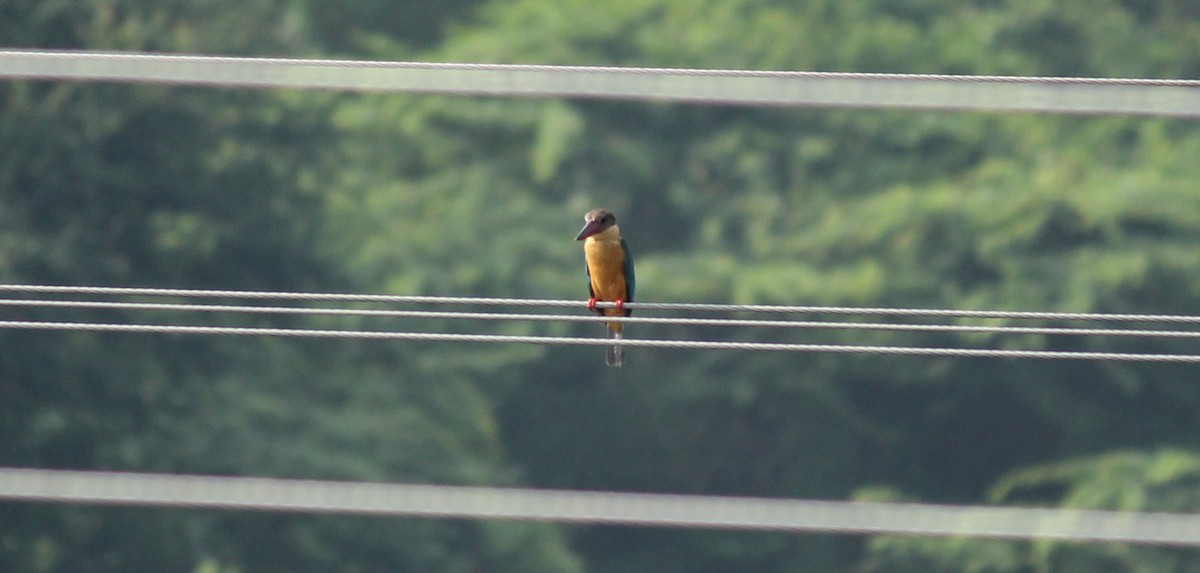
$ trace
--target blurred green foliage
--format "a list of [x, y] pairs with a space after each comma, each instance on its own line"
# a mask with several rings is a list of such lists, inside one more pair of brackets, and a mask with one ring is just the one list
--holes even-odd
[[[118, 84], [0, 83], [0, 282], [581, 298], [586, 291], [576, 233], [584, 211], [600, 205], [614, 210], [637, 256], [641, 300], [1199, 314], [1200, 130], [1194, 122], [1145, 118], [724, 107], [651, 103], [204, 89]], [[1196, 512], [1200, 442], [1193, 431], [1200, 401], [1194, 368], [1174, 365], [638, 350], [622, 371], [606, 370], [596, 349], [0, 331], [0, 465], [843, 499], [882, 499]], [[0, 45], [18, 47], [487, 62], [849, 71], [1200, 78], [1200, 11], [1188, 0], [947, 1], [535, 0], [428, 2], [16, 0], [0, 4]], [[1128, 546], [933, 538], [805, 536], [472, 522], [7, 504], [0, 513], [0, 569], [16, 571], [593, 571], [1179, 571], [1198, 567], [1190, 552]], [[956, 345], [1151, 352], [1187, 349], [1178, 342], [988, 335], [821, 333], [638, 326], [636, 337], [764, 339], [865, 344]], [[450, 323], [271, 317], [228, 321], [269, 326], [462, 329]], [[503, 333], [597, 335], [585, 325], [495, 325]], [[127, 320], [120, 313], [75, 311], [71, 320]]]

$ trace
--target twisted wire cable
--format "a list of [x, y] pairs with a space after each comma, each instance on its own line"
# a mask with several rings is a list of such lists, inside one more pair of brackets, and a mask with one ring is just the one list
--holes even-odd
[[979, 333], [1111, 337], [1200, 338], [1200, 331], [1101, 328], [929, 324], [794, 320], [763, 320], [673, 317], [606, 317], [587, 314], [581, 315], [373, 309], [203, 304], [141, 303], [86, 301], [0, 299], [0, 307], [131, 310], [255, 314], [323, 315], [396, 318], [503, 321], [624, 323], [666, 325], [813, 329], [838, 329], [898, 331]]
[[825, 352], [863, 354], [1040, 359], [1059, 359], [1183, 363], [1200, 363], [1200, 355], [1110, 352], [963, 348], [920, 347], [833, 344], [631, 339], [616, 339], [546, 336], [465, 334], [452, 333], [246, 327], [88, 323], [43, 321], [0, 321], [0, 329], [208, 335], [263, 336], [428, 341], [470, 343], [517, 343], [545, 345], [610, 346], [616, 345], [634, 347], [795, 352]]
[[[197, 298], [362, 302], [367, 303], [468, 305], [525, 307], [586, 308], [586, 301], [581, 300], [405, 295], [327, 293], [191, 289], [0, 284], [0, 293], [36, 293]], [[998, 319], [1082, 321], [1158, 322], [1200, 324], [1200, 316], [1186, 315], [1120, 313], [1093, 313], [900, 308], [732, 304], [629, 302], [624, 307], [635, 310], [823, 314]], [[613, 308], [613, 302], [597, 302], [596, 308]]]

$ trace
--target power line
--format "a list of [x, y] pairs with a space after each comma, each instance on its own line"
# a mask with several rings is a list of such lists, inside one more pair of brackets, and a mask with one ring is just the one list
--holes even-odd
[[547, 345], [608, 346], [613, 345], [656, 348], [702, 349], [792, 352], [818, 352], [889, 355], [978, 357], [996, 358], [1098, 360], [1176, 363], [1200, 363], [1200, 355], [1073, 351], [919, 347], [828, 344], [669, 340], [584, 338], [576, 337], [466, 334], [449, 333], [243, 327], [92, 323], [80, 322], [22, 321], [0, 321], [0, 329], [109, 332], [200, 335], [261, 336], [428, 341], [474, 343], [515, 343]]
[[232, 87], [268, 87], [498, 96], [569, 97], [755, 105], [1047, 112], [1090, 114], [1131, 114], [1200, 117], [1200, 82], [1193, 80], [1101, 78], [1071, 78], [815, 72], [405, 62], [230, 57], [177, 54], [116, 53], [78, 51], [0, 50], [0, 78], [15, 79], [137, 82]]
[[443, 518], [501, 519], [595, 524], [801, 532], [944, 535], [1023, 539], [1045, 539], [1189, 546], [1200, 545], [1200, 515], [1004, 507], [858, 502], [456, 486], [158, 474], [0, 468], [0, 499], [16, 501], [326, 513]]
[[778, 328], [977, 333], [1066, 336], [1189, 338], [1200, 338], [1200, 331], [1050, 327], [974, 325], [916, 324], [896, 323], [726, 319], [673, 317], [608, 317], [585, 315], [396, 310], [384, 309], [325, 308], [202, 304], [142, 303], [86, 301], [0, 299], [0, 307], [132, 310], [253, 314], [323, 315], [395, 318], [502, 321], [627, 323], [661, 325]]
[[[368, 303], [469, 305], [529, 307], [586, 308], [585, 300], [399, 295], [223, 290], [39, 285], [0, 284], [0, 292], [19, 293], [35, 293], [200, 298], [361, 302]], [[1074, 321], [1154, 322], [1200, 324], [1200, 316], [1184, 315], [1114, 313], [1091, 313], [900, 308], [726, 304], [629, 302], [624, 307], [634, 310], [649, 310], [852, 315], [863, 315], [956, 318]], [[613, 308], [613, 303], [599, 302], [596, 308]]]

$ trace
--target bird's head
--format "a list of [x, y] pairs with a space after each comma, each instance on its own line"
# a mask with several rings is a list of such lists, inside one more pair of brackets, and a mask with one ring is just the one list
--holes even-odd
[[583, 240], [590, 236], [600, 233], [612, 227], [616, 224], [615, 216], [611, 212], [604, 209], [595, 209], [588, 212], [584, 217], [585, 225], [578, 235], [576, 240]]

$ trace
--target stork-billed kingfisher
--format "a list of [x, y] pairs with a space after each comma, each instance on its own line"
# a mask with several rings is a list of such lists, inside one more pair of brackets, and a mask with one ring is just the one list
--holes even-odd
[[[633, 302], [635, 283], [633, 259], [626, 241], [622, 238], [614, 214], [604, 209], [595, 209], [584, 215], [585, 225], [575, 240], [583, 240], [590, 295], [588, 308], [603, 316], [630, 316], [631, 311], [623, 306], [626, 302]], [[606, 355], [606, 365], [623, 366], [623, 346], [609, 346]], [[606, 323], [608, 338], [618, 339], [622, 337], [623, 324], [618, 322]], [[614, 303], [615, 308], [597, 309], [595, 305], [597, 301], [609, 301]]]

